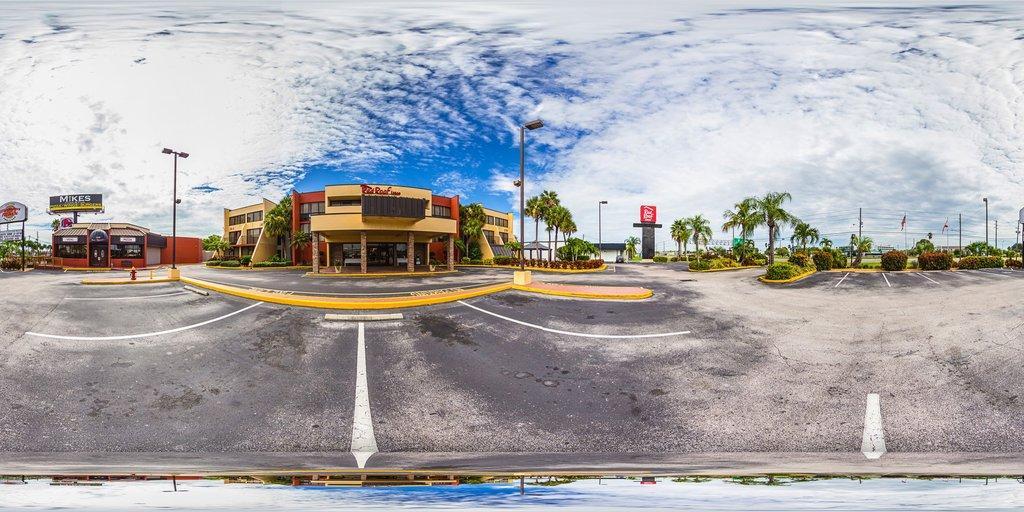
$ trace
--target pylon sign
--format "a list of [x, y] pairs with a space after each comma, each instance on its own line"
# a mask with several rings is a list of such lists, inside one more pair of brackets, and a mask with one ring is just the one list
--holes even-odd
[[27, 218], [28, 208], [22, 203], [12, 201], [0, 205], [0, 224], [6, 224], [20, 222], [26, 222]]

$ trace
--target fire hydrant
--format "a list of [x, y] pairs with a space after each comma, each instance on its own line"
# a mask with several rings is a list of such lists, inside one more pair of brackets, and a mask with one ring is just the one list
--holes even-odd
[[137, 278], [137, 272], [133, 265], [130, 271], [130, 279], [131, 281], [135, 281]]

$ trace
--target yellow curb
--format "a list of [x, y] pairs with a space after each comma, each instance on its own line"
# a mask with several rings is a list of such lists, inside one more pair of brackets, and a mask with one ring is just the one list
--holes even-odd
[[427, 306], [466, 299], [508, 290], [512, 287], [512, 283], [504, 283], [479, 287], [452, 293], [445, 293], [430, 295], [369, 299], [365, 298], [323, 297], [292, 295], [252, 290], [217, 284], [191, 278], [182, 277], [181, 282], [218, 292], [259, 301], [285, 305], [326, 309], [364, 310], [391, 309]]
[[375, 278], [398, 277], [413, 277], [432, 276], [442, 274], [448, 274], [457, 273], [457, 270], [449, 271], [437, 271], [431, 272], [427, 271], [409, 272], [381, 273], [352, 274], [316, 273], [310, 272], [306, 273], [303, 277], [320, 278]]
[[687, 270], [690, 272], [717, 272], [739, 270], [755, 268], [763, 268], [757, 265], [752, 266], [746, 266], [732, 267], [719, 269], [697, 270]]
[[764, 283], [769, 284], [784, 284], [796, 282], [810, 276], [817, 272], [816, 270], [813, 270], [789, 279], [781, 280], [770, 280], [765, 278], [765, 275], [758, 276], [758, 280]]
[[547, 295], [589, 299], [610, 300], [641, 300], [649, 298], [653, 296], [653, 291], [646, 289], [644, 293], [636, 294], [618, 294], [584, 293], [545, 289], [541, 289], [529, 286], [516, 285], [512, 285], [512, 289], [520, 291], [536, 293]]
[[[556, 269], [540, 267], [525, 267], [525, 270], [538, 272], [561, 273], [588, 273], [601, 272], [607, 270], [607, 264], [604, 264], [599, 267], [592, 269]], [[511, 269], [516, 270], [520, 269], [518, 265], [493, 265], [471, 264], [456, 264], [456, 267], [487, 268]]]
[[170, 278], [157, 278], [153, 279], [138, 279], [133, 281], [129, 279], [114, 279], [94, 280], [86, 279], [80, 282], [85, 285], [127, 285], [144, 284], [165, 283], [178, 281], [178, 279]]

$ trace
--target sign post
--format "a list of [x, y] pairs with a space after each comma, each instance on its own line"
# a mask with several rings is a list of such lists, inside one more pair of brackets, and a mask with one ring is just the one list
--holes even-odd
[[656, 206], [650, 205], [640, 205], [640, 223], [633, 223], [633, 226], [642, 228], [641, 251], [641, 259], [650, 259], [654, 257], [655, 253], [655, 228], [661, 228], [662, 224], [657, 224], [657, 210]]
[[[4, 225], [21, 222], [20, 236], [21, 262], [21, 270], [25, 271], [26, 267], [25, 252], [25, 226], [27, 219], [28, 209], [24, 204], [17, 202], [7, 202], [0, 206], [0, 225]], [[6, 239], [14, 235], [5, 235]]]
[[[1022, 271], [1024, 269], [1024, 241], [1022, 241], [1020, 250], [1021, 250]], [[1024, 227], [1024, 208], [1021, 208], [1019, 212], [1019, 221]]]

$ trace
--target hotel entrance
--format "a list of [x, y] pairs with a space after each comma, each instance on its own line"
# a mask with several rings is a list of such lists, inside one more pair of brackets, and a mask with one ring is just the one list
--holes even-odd
[[[407, 257], [407, 243], [367, 243], [367, 267], [397, 267], [406, 266], [408, 262]], [[360, 245], [356, 243], [329, 243], [330, 266], [360, 266]], [[423, 264], [423, 247], [417, 246], [414, 252], [418, 264]]]

